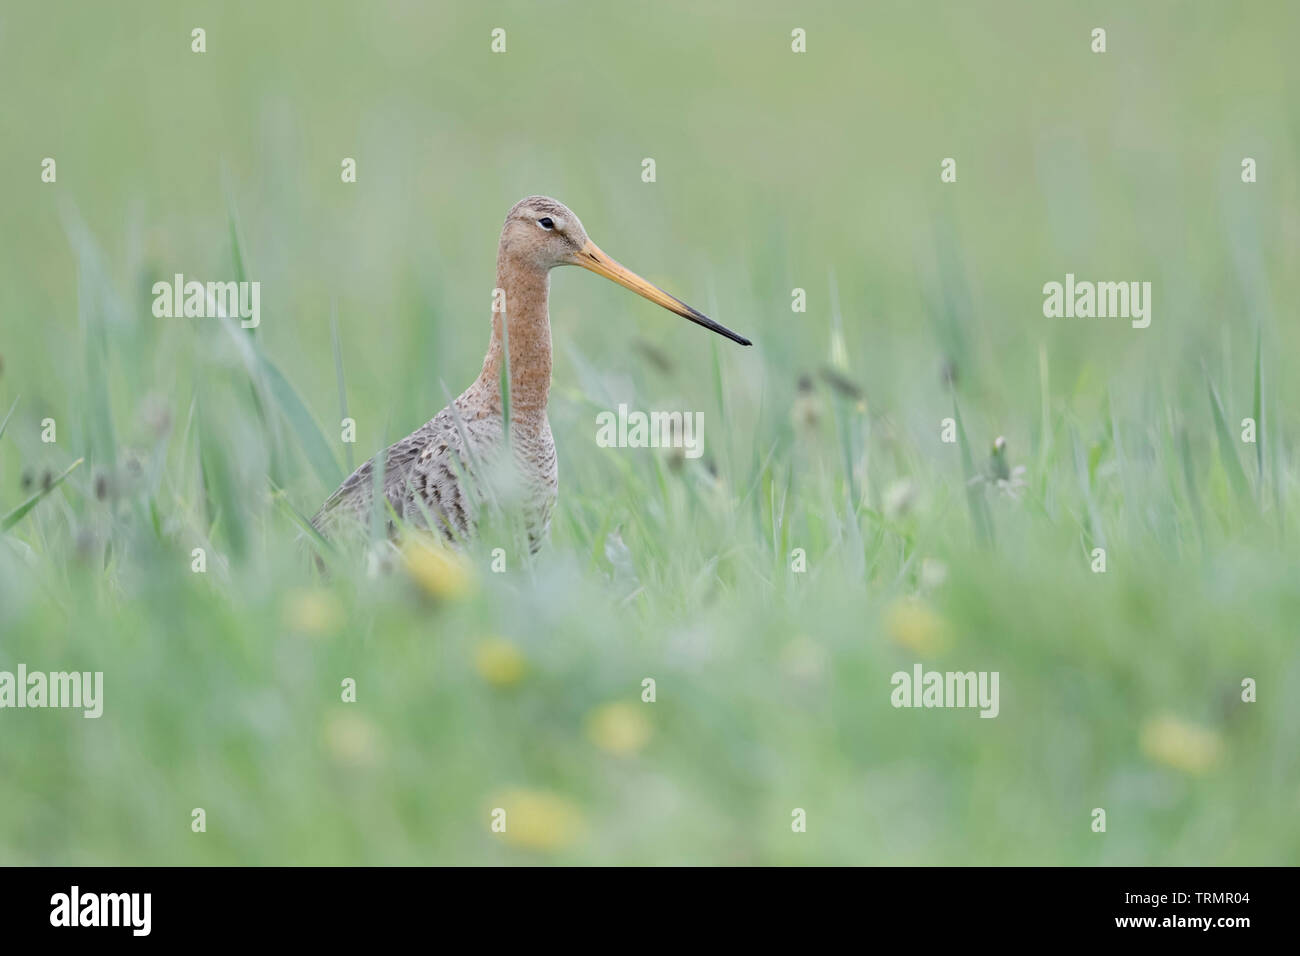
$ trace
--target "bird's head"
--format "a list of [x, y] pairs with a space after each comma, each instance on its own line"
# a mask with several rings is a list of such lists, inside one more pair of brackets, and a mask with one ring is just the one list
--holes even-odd
[[608, 256], [591, 241], [578, 217], [562, 203], [544, 196], [532, 196], [518, 202], [508, 213], [501, 235], [501, 253], [503, 257], [545, 270], [562, 265], [577, 265], [610, 279], [670, 311], [745, 346], [751, 345], [750, 340], [733, 332], [650, 283]]

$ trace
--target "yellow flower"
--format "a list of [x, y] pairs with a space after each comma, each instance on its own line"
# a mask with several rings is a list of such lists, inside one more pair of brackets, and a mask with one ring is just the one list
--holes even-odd
[[500, 638], [490, 638], [480, 643], [474, 654], [475, 665], [481, 677], [489, 683], [499, 686], [511, 686], [520, 682], [524, 675], [526, 663], [525, 658], [513, 643]]
[[343, 615], [341, 604], [333, 594], [323, 588], [291, 590], [285, 597], [282, 615], [286, 630], [309, 635], [328, 634]]
[[1219, 733], [1189, 723], [1171, 715], [1165, 715], [1145, 723], [1140, 734], [1140, 746], [1144, 753], [1152, 760], [1181, 771], [1194, 774], [1204, 773], [1218, 761], [1223, 751], [1223, 742]]
[[329, 717], [324, 728], [324, 738], [327, 751], [338, 762], [345, 765], [362, 767], [375, 765], [379, 755], [379, 735], [374, 725], [367, 718], [349, 710], [336, 711]]
[[924, 657], [934, 657], [943, 651], [948, 643], [948, 629], [946, 621], [942, 617], [923, 602], [915, 598], [902, 598], [894, 602], [887, 611], [885, 622], [887, 634], [894, 642]]
[[443, 599], [459, 598], [471, 592], [475, 584], [472, 568], [464, 557], [433, 540], [423, 541], [412, 538], [403, 548], [406, 569], [413, 580], [426, 592], [436, 598]]
[[586, 721], [587, 736], [595, 745], [612, 754], [621, 756], [636, 753], [644, 747], [652, 735], [652, 727], [643, 709], [646, 705], [627, 702], [615, 702], [598, 707], [589, 714]]
[[499, 794], [492, 803], [493, 808], [505, 810], [505, 828], [501, 835], [511, 845], [530, 850], [553, 851], [571, 844], [582, 830], [582, 818], [577, 806], [564, 797], [548, 792], [525, 789], [516, 789]]

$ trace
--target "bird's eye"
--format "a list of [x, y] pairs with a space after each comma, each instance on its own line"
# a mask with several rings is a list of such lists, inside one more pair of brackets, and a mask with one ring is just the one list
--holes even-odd
[[552, 230], [554, 227], [554, 223], [552, 219], [548, 217], [544, 217], [538, 220], [538, 224], [543, 228], [547, 230]]

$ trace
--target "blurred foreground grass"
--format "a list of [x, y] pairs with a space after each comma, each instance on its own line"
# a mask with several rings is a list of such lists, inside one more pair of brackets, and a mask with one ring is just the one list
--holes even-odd
[[[776, 4], [591, 11], [579, 4], [454, 6], [318, 4], [309, 20], [257, 4], [7, 9], [0, 23], [0, 76], [8, 90], [0, 275], [0, 417], [0, 514], [19, 506], [81, 457], [85, 461], [0, 537], [0, 669], [103, 670], [106, 712], [0, 711], [0, 863], [1294, 863], [1300, 856], [1298, 481], [1296, 449], [1297, 151], [1293, 4], [1092, 4], [1086, 14], [1006, 1], [971, 10], [922, 3], [789, 14]], [[557, 360], [551, 410], [562, 484], [550, 545], [497, 575], [487, 545], [469, 554], [467, 575], [344, 572], [323, 583], [303, 560], [290, 510], [310, 514], [345, 468], [424, 422], [475, 375], [485, 344], [496, 232], [511, 202], [536, 191], [566, 200], [610, 253], [758, 343], [743, 352], [573, 269], [556, 273], [551, 301]], [[242, 269], [263, 284], [263, 324], [252, 336], [217, 320], [153, 319], [149, 286], [172, 275], [232, 279]], [[596, 447], [595, 413], [618, 406], [704, 411], [704, 458]], [[1153, 325], [1042, 318], [1041, 286], [1064, 277], [1154, 282]], [[919, 661], [931, 669], [1000, 671], [1001, 715], [890, 707], [890, 675]], [[332, 313], [357, 445], [341, 446]], [[1014, 486], [985, 481], [995, 436], [1004, 435]], [[1087, 53], [1095, 23], [1109, 26], [1111, 53]], [[358, 184], [338, 183], [341, 157], [358, 158]], [[487, 53], [493, 26], [509, 30], [507, 55]], [[793, 25], [808, 29], [809, 53], [788, 53]], [[942, 157], [958, 157], [958, 183], [938, 183]], [[192, 26], [207, 27], [209, 53], [189, 53]], [[1239, 182], [1244, 155], [1260, 160], [1260, 182]], [[960, 418], [963, 441], [940, 442], [945, 417]], [[39, 182], [41, 157], [58, 158], [57, 184]], [[1258, 444], [1238, 440], [1245, 416], [1259, 420]], [[507, 834], [489, 832], [493, 807], [509, 810]], [[644, 156], [657, 158], [658, 182], [639, 181]], [[1259, 702], [1240, 702], [1245, 677], [1259, 681]], [[1107, 834], [1090, 832], [1093, 807], [1107, 810]], [[808, 833], [791, 833], [792, 809], [808, 811]], [[790, 312], [794, 287], [808, 290], [808, 312]]]

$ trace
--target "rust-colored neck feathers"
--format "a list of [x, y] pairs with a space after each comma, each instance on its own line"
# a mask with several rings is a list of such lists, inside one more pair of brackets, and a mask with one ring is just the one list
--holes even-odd
[[[512, 254], [503, 246], [498, 255], [497, 288], [504, 291], [505, 319], [508, 324], [511, 417], [522, 423], [545, 418], [552, 370], [552, 346], [548, 312], [549, 270]], [[479, 379], [480, 387], [500, 403], [501, 365], [504, 357], [503, 314], [495, 309], [500, 296], [494, 296], [491, 341]]]

